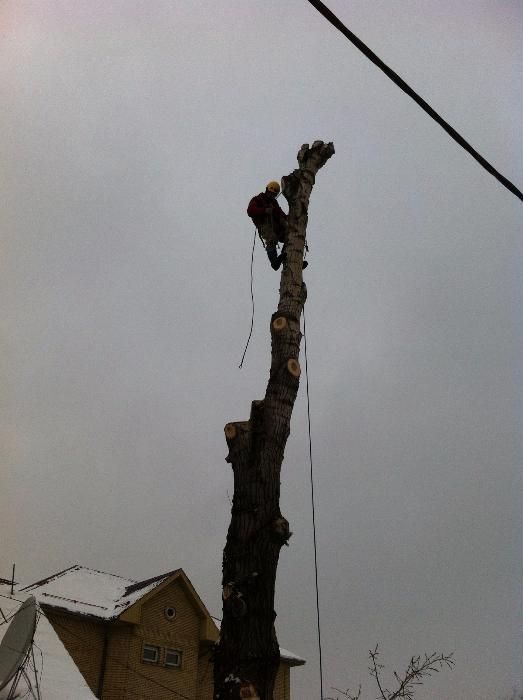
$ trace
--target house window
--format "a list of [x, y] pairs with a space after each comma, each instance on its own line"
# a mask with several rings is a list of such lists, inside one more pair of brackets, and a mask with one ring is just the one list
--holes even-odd
[[142, 661], [144, 662], [157, 664], [159, 659], [159, 647], [150, 645], [144, 644], [142, 652]]
[[170, 621], [174, 620], [176, 616], [176, 610], [173, 606], [169, 606], [165, 608], [164, 613], [166, 619]]
[[165, 656], [164, 665], [168, 667], [177, 667], [177, 668], [181, 667], [182, 655], [180, 651], [172, 649], [165, 649]]

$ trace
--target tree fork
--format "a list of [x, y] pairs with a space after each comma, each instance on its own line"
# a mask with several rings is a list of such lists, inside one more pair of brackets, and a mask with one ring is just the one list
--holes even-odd
[[280, 661], [279, 648], [274, 625], [275, 618], [274, 603], [276, 572], [281, 547], [287, 544], [291, 534], [289, 524], [280, 511], [280, 475], [293, 407], [298, 392], [300, 372], [299, 356], [301, 337], [300, 320], [307, 294], [302, 275], [302, 269], [309, 200], [317, 172], [334, 153], [333, 144], [315, 140], [311, 147], [305, 143], [297, 154], [298, 168], [282, 179], [282, 192], [289, 205], [286, 254], [280, 280], [278, 309], [271, 317], [271, 362], [269, 378], [264, 399], [252, 402], [249, 421], [229, 422], [224, 429], [229, 452], [225, 460], [233, 466], [234, 490], [229, 529], [223, 555], [222, 599], [223, 611], [220, 639], [215, 648], [214, 661], [214, 700], [238, 700], [245, 698], [272, 700], [274, 684]]

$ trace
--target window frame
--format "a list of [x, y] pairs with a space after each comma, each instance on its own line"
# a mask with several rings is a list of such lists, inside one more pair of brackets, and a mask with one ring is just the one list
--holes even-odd
[[169, 605], [164, 608], [164, 618], [170, 622], [174, 621], [177, 615], [177, 611], [175, 607], [173, 605]]
[[[183, 654], [181, 650], [172, 648], [164, 648], [164, 655], [163, 666], [169, 668], [182, 668], [183, 658]], [[178, 658], [178, 663], [169, 663], [168, 658], [169, 654], [176, 654]]]
[[[143, 643], [142, 650], [142, 655], [141, 659], [142, 663], [150, 664], [154, 665], [158, 665], [160, 660], [161, 649], [159, 646], [147, 643]], [[154, 650], [156, 655], [154, 660], [152, 659], [145, 658], [145, 653], [149, 650]]]

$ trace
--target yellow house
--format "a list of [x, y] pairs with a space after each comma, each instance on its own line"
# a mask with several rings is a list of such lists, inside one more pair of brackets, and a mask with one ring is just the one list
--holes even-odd
[[[212, 700], [213, 673], [212, 650], [220, 630], [181, 568], [141, 582], [133, 581], [111, 574], [76, 565], [23, 589], [33, 594], [96, 697], [102, 700], [171, 700], [179, 697], [188, 700]], [[274, 694], [275, 700], [290, 700], [290, 667], [304, 665], [305, 660], [281, 648], [281, 661]]]

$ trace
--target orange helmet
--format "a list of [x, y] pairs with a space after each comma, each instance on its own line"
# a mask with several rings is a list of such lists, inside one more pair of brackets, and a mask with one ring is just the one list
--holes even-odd
[[279, 194], [280, 192], [280, 184], [276, 181], [271, 181], [267, 184], [266, 189], [270, 192], [271, 192], [275, 194]]

